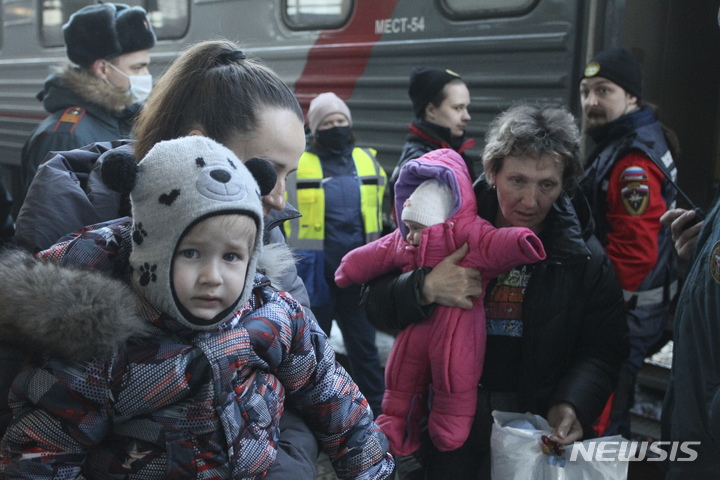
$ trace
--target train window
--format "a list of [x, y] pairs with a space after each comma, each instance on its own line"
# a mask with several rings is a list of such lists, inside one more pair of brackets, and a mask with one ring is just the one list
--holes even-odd
[[538, 0], [440, 0], [441, 5], [448, 15], [453, 18], [474, 18], [486, 16], [493, 16], [519, 14], [527, 12]]
[[354, 0], [283, 0], [282, 4], [282, 8], [284, 19], [289, 28], [296, 30], [309, 30], [338, 28], [344, 25], [348, 20], [352, 11]]
[[17, 25], [28, 24], [32, 25], [34, 19], [33, 15], [32, 0], [2, 0], [3, 7], [0, 11], [0, 20], [4, 20], [4, 25]]
[[[2, 33], [4, 28], [8, 26], [27, 25], [32, 27], [34, 20], [33, 12], [34, 13], [32, 0], [3, 0], [2, 2], [3, 8], [0, 8], [0, 33]], [[0, 48], [2, 45], [2, 35], [0, 35]]]
[[[159, 39], [180, 38], [188, 31], [190, 0], [123, 0], [123, 3], [133, 6], [141, 6], [148, 11], [148, 16]], [[85, 6], [96, 3], [92, 0], [39, 0], [40, 18], [40, 33], [42, 46], [48, 47], [65, 45], [62, 34], [62, 27], [68, 20], [71, 14]]]
[[40, 25], [41, 41], [42, 45], [47, 47], [54, 46], [62, 46], [64, 43], [61, 29], [62, 25], [66, 23], [72, 13], [89, 4], [95, 2], [90, 2], [86, 0], [44, 0], [40, 2]]

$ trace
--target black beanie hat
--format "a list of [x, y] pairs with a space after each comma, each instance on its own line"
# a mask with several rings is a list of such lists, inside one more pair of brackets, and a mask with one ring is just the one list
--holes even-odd
[[411, 99], [415, 116], [421, 118], [427, 105], [431, 102], [444, 87], [448, 83], [453, 80], [460, 79], [460, 75], [450, 70], [444, 69], [424, 67], [417, 67], [412, 70], [410, 78], [409, 95]]
[[147, 50], [155, 46], [156, 36], [147, 18], [146, 11], [140, 7], [130, 7], [124, 4], [105, 3], [86, 6], [71, 15], [70, 19], [62, 28], [68, 57], [73, 63], [85, 67], [90, 66], [96, 59], [106, 59], [141, 50]]
[[580, 81], [584, 78], [597, 77], [603, 77], [615, 83], [640, 100], [642, 96], [642, 74], [640, 66], [635, 56], [628, 50], [622, 47], [611, 47], [596, 54], [593, 58], [586, 66]]

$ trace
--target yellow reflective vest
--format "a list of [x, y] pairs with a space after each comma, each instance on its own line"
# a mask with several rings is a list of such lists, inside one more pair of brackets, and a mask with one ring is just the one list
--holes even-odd
[[[325, 196], [323, 188], [323, 172], [319, 157], [311, 152], [306, 152], [301, 156], [294, 181], [288, 181], [286, 192], [286, 200], [298, 209], [302, 217], [285, 222], [284, 227], [289, 245], [296, 250], [322, 250], [325, 234]], [[356, 147], [352, 152], [355, 168], [360, 181], [361, 207], [366, 243], [378, 239], [382, 231], [382, 203], [388, 176], [375, 158], [376, 150]]]

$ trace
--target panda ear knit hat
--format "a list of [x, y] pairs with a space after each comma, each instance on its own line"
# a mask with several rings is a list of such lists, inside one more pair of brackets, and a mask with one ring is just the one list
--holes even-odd
[[[227, 319], [237, 306], [246, 302], [251, 293], [258, 258], [262, 252], [263, 212], [261, 202], [261, 190], [251, 172], [229, 149], [204, 136], [192, 136], [157, 143], [137, 166], [135, 182], [130, 191], [133, 218], [132, 249], [130, 263], [133, 270], [133, 285], [153, 306], [175, 318], [184, 325], [197, 330], [210, 330]], [[179, 241], [195, 223], [212, 216], [233, 213], [247, 215], [255, 221], [257, 231], [242, 294], [232, 308], [218, 315], [211, 324], [196, 319], [176, 301], [172, 281], [172, 261]], [[122, 168], [118, 168], [119, 160], [111, 157], [104, 160], [102, 169], [103, 179], [107, 179], [112, 189], [123, 190], [112, 184], [112, 178], [125, 167], [131, 171], [134, 165], [126, 163]], [[275, 182], [274, 177], [263, 183]]]

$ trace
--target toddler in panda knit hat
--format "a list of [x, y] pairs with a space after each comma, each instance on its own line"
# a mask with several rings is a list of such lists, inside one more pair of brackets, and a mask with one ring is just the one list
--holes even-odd
[[[208, 330], [223, 322], [248, 300], [251, 291], [258, 257], [262, 254], [262, 210], [260, 189], [250, 171], [225, 147], [205, 137], [193, 136], [157, 144], [138, 165], [137, 180], [130, 193], [133, 222], [133, 244], [130, 262], [133, 272], [133, 285], [153, 306], [175, 318], [181, 324], [191, 329]], [[275, 184], [272, 177], [267, 183]]]
[[[139, 164], [119, 153], [103, 162], [103, 178], [131, 195], [133, 228], [124, 234], [132, 237], [129, 283], [90, 269], [71, 269], [50, 261], [40, 261], [19, 252], [0, 256], [0, 331], [10, 344], [34, 357], [15, 382], [11, 402], [15, 415], [0, 444], [0, 476], [13, 478], [32, 471], [34, 478], [196, 478], [263, 479], [275, 461], [280, 432], [279, 421], [286, 404], [293, 407], [304, 419], [331, 460], [339, 478], [385, 479], [395, 468], [386, 438], [375, 423], [367, 401], [346, 371], [337, 362], [327, 337], [294, 297], [276, 289], [264, 273], [267, 262], [292, 261], [275, 257], [273, 249], [262, 245], [262, 195], [269, 193], [275, 184], [274, 169], [261, 159], [242, 162], [228, 149], [205, 137], [195, 136], [157, 143]], [[112, 226], [94, 231], [95, 238], [117, 238]], [[37, 302], [38, 295], [53, 301]]]

